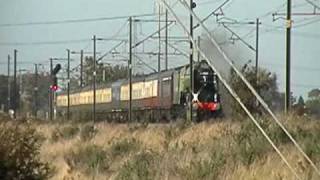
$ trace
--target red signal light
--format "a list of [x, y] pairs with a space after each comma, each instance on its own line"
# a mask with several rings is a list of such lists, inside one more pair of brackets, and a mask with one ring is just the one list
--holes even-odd
[[50, 88], [51, 90], [55, 92], [56, 91], [57, 91], [59, 87], [56, 85], [52, 85]]

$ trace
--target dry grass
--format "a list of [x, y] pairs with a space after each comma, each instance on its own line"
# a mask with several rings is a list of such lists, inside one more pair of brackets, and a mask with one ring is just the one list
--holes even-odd
[[[262, 157], [256, 160], [248, 166], [243, 165], [239, 160], [232, 158], [232, 145], [226, 137], [240, 130], [240, 122], [220, 121], [219, 122], [203, 123], [197, 124], [181, 130], [173, 125], [162, 125], [154, 124], [150, 125], [146, 128], [140, 127], [133, 129], [127, 125], [123, 124], [110, 124], [100, 123], [96, 125], [97, 133], [92, 140], [85, 141], [81, 140], [79, 134], [71, 139], [61, 140], [54, 142], [50, 141], [51, 134], [55, 129], [67, 125], [49, 124], [42, 124], [37, 126], [38, 130], [43, 133], [48, 140], [42, 145], [41, 155], [43, 159], [49, 161], [56, 167], [56, 171], [55, 176], [51, 179], [80, 179], [117, 179], [119, 173], [126, 173], [123, 168], [127, 165], [138, 166], [134, 160], [138, 154], [145, 152], [150, 152], [155, 155], [156, 159], [149, 162], [148, 166], [153, 167], [157, 167], [157, 171], [152, 173], [152, 179], [185, 179], [182, 175], [183, 172], [199, 168], [195, 162], [210, 162], [214, 164], [210, 159], [219, 142], [225, 156], [225, 161], [218, 170], [219, 175], [217, 179], [237, 180], [241, 179], [250, 180], [258, 179], [265, 180], [273, 179], [277, 180], [288, 179], [294, 179], [292, 174], [274, 151], [270, 151]], [[142, 144], [138, 149], [116, 157], [112, 157], [110, 168], [105, 171], [92, 174], [87, 174], [79, 169], [72, 168], [64, 158], [69, 152], [88, 145], [94, 145], [101, 146], [109, 155], [112, 144], [127, 139], [133, 139]], [[295, 148], [289, 144], [285, 144], [280, 146], [285, 155], [303, 177], [305, 179], [318, 179], [306, 162], [301, 157]], [[302, 128], [307, 130], [315, 127], [319, 127], [319, 121], [312, 121], [291, 117], [284, 123], [288, 126], [294, 127], [303, 125]], [[212, 170], [204, 164], [200, 170], [205, 172]], [[202, 179], [210, 177], [205, 174]], [[193, 177], [203, 177], [198, 174]], [[137, 173], [142, 169], [136, 169]], [[80, 127], [85, 126], [80, 124]]]
[[[240, 179], [253, 180], [271, 180], [269, 179], [280, 180], [295, 179], [295, 177], [281, 159], [275, 152], [271, 152], [265, 159], [260, 159], [256, 161], [248, 167], [239, 165], [231, 173], [226, 171], [224, 178], [230, 180]], [[287, 157], [288, 161], [292, 164], [299, 176], [306, 180], [314, 180], [319, 179], [316, 174], [315, 175], [306, 161], [305, 161], [293, 146], [287, 146], [280, 148], [283, 150], [285, 157]]]

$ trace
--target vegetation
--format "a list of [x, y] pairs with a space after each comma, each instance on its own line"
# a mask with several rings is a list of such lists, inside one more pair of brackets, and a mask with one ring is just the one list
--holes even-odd
[[89, 174], [93, 174], [101, 172], [108, 170], [111, 162], [107, 153], [101, 146], [91, 145], [84, 146], [80, 145], [78, 145], [76, 150], [70, 152], [65, 155], [65, 159], [66, 161], [72, 169], [78, 169], [82, 170], [86, 173]]
[[62, 127], [57, 127], [52, 133], [51, 140], [56, 141], [63, 139], [71, 139], [75, 137], [79, 132], [80, 131], [78, 127], [77, 126], [69, 125], [68, 126]]
[[308, 95], [309, 99], [307, 100], [305, 104], [307, 109], [307, 111], [310, 115], [317, 116], [315, 117], [320, 118], [320, 89], [314, 89], [310, 91]]
[[[24, 124], [8, 123], [3, 120], [0, 127], [0, 137], [3, 141], [0, 145], [0, 159], [1, 179], [48, 179], [52, 174], [52, 179], [103, 179], [107, 178], [118, 179], [185, 179], [189, 180], [200, 179], [292, 179], [291, 173], [281, 161], [279, 157], [261, 133], [249, 119], [243, 119], [239, 121], [230, 121], [225, 119], [221, 121], [206, 122], [192, 125], [182, 129], [179, 123], [168, 125], [150, 125], [145, 128], [138, 128], [132, 131], [130, 126], [99, 123], [95, 128], [87, 124], [79, 124], [75, 125], [65, 124], [28, 123]], [[281, 119], [289, 131], [316, 164], [320, 164], [320, 126], [319, 121], [305, 117], [293, 115]], [[306, 179], [319, 179], [309, 165], [299, 154], [283, 131], [272, 121], [266, 118], [259, 118], [258, 122], [290, 161], [296, 167], [299, 174]], [[42, 136], [32, 127], [35, 125], [46, 136]], [[53, 141], [54, 134], [58, 134], [58, 138]], [[0, 115], [0, 119], [6, 117]]]
[[[97, 69], [97, 75], [96, 79], [97, 83], [108, 83], [113, 82], [117, 80], [127, 78], [128, 72], [128, 70], [126, 66], [116, 65], [115, 66], [105, 65], [101, 63], [98, 63], [96, 67]], [[86, 84], [87, 85], [88, 85], [92, 84], [93, 78], [92, 74], [93, 70], [93, 58], [91, 57], [87, 57], [85, 58], [84, 71], [84, 77]], [[103, 73], [105, 73], [105, 76], [103, 76]], [[105, 77], [104, 81], [103, 78], [103, 77]]]
[[[259, 68], [257, 76], [255, 67], [249, 67], [245, 66], [241, 69], [243, 74], [250, 83], [262, 97], [271, 108], [276, 109], [283, 107], [283, 96], [278, 92], [277, 83], [277, 79], [276, 75], [272, 73], [265, 69]], [[262, 113], [261, 109], [257, 107], [257, 101], [255, 97], [239, 76], [233, 71], [231, 71], [231, 75], [230, 82], [231, 85], [236, 91], [243, 102], [250, 111], [257, 114], [261, 114]], [[234, 109], [233, 114], [245, 113], [241, 109], [240, 105], [232, 99], [232, 108]]]
[[179, 173], [183, 179], [189, 180], [202, 179], [217, 179], [219, 175], [219, 173], [224, 166], [226, 162], [226, 158], [224, 153], [223, 153], [222, 149], [214, 149], [208, 159], [193, 160], [185, 167], [181, 169], [180, 169]]
[[22, 180], [30, 179], [31, 180], [36, 180], [47, 179], [50, 175], [52, 171], [48, 163], [44, 162], [40, 160], [40, 149], [43, 139], [43, 138], [35, 129], [28, 125], [26, 126], [21, 126], [18, 124], [2, 122], [0, 124], [0, 137], [1, 141], [0, 146], [0, 179], [7, 180], [17, 179]]
[[80, 131], [80, 139], [84, 141], [87, 141], [93, 139], [97, 132], [97, 129], [94, 128], [94, 126], [90, 125], [86, 125], [82, 127]]
[[270, 146], [261, 133], [255, 126], [252, 122], [248, 122], [243, 124], [239, 133], [233, 135], [233, 139], [235, 144], [234, 151], [234, 156], [238, 159], [246, 166], [250, 166], [256, 159], [261, 158], [262, 155], [267, 154], [265, 153], [271, 150]]
[[142, 152], [137, 154], [132, 158], [132, 159], [128, 161], [120, 168], [119, 173], [117, 177], [117, 179], [124, 180], [130, 180], [128, 179], [137, 180], [152, 180], [155, 178], [157, 169], [156, 162], [156, 160], [157, 156], [153, 153], [145, 151]]
[[[257, 76], [255, 67], [249, 67], [246, 65], [242, 68], [242, 72], [246, 78], [261, 96], [270, 107], [274, 110], [278, 111], [284, 108], [284, 94], [278, 91], [277, 82], [277, 77], [266, 69], [259, 68]], [[309, 115], [318, 118], [320, 117], [320, 89], [312, 89], [308, 94], [308, 99], [305, 101], [301, 95], [298, 98], [291, 95], [291, 105], [293, 108], [293, 113], [294, 113], [300, 116], [305, 115]], [[233, 71], [231, 71], [230, 82], [231, 85], [236, 91], [248, 109], [255, 114], [261, 115], [263, 112], [261, 108], [259, 108], [257, 101], [253, 94], [249, 90], [245, 84], [237, 74]], [[231, 103], [231, 107], [233, 110], [233, 115], [244, 115], [244, 113], [239, 105], [232, 99], [230, 99]]]
[[140, 146], [140, 143], [135, 139], [125, 139], [117, 141], [113, 142], [110, 149], [112, 157], [121, 156], [122, 156], [129, 153], [130, 152], [138, 150]]

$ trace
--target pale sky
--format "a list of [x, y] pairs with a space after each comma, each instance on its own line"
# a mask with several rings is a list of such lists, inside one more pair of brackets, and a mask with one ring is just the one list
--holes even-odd
[[[5, 24], [10, 24], [34, 22], [42, 22], [62, 20], [96, 18], [104, 17], [127, 16], [137, 14], [154, 13], [154, 0], [119, 0], [115, 1], [107, 0], [29, 0], [0, 0], [0, 69], [0, 74], [7, 74], [7, 54], [13, 55], [13, 48], [19, 51], [18, 55], [19, 69], [27, 69], [33, 72], [33, 63], [41, 63], [45, 65], [45, 70], [48, 70], [49, 57], [66, 57], [66, 48], [77, 51], [86, 47], [86, 51], [92, 51], [92, 44], [90, 40], [94, 34], [100, 37], [109, 37], [113, 35], [126, 23], [126, 18], [112, 21], [103, 21], [79, 23], [44, 25], [14, 26], [1, 26]], [[254, 20], [261, 16], [260, 57], [260, 65], [277, 73], [280, 91], [284, 91], [285, 40], [284, 21], [280, 20], [273, 22], [271, 12], [285, 12], [284, 0], [270, 0], [266, 1], [248, 0], [232, 0], [224, 9], [225, 16], [238, 20]], [[320, 16], [294, 16], [294, 22], [292, 49], [292, 90], [295, 95], [306, 95], [311, 88], [320, 88], [320, 67], [319, 50], [320, 31]], [[234, 45], [228, 43], [225, 47], [231, 54], [236, 53], [240, 60], [234, 59], [235, 62], [239, 61], [244, 62], [249, 59], [254, 59], [254, 53], [237, 41]], [[194, 0], [199, 4], [195, 10], [198, 15], [203, 18], [225, 0]], [[230, 26], [240, 37], [252, 32], [244, 39], [255, 46], [255, 37], [254, 26]], [[293, 12], [313, 12], [313, 8], [303, 0], [294, 0]], [[143, 35], [148, 34], [157, 28], [154, 24], [136, 25], [138, 40], [142, 39]], [[119, 42], [99, 42], [98, 51], [105, 52]], [[74, 43], [42, 45], [28, 43], [36, 42], [68, 41], [70, 40], [81, 40], [80, 42]], [[169, 63], [171, 67], [180, 64], [188, 63], [187, 59], [172, 58]], [[156, 69], [156, 58], [145, 56], [145, 61]], [[176, 7], [177, 12], [184, 21], [188, 20], [188, 13]], [[206, 23], [211, 30], [222, 30], [216, 27], [213, 17]], [[127, 30], [126, 25], [117, 37], [127, 39]], [[79, 61], [74, 61], [71, 66], [75, 66]], [[226, 37], [231, 36], [227, 32], [223, 32]], [[313, 0], [316, 4], [320, 5], [320, 1]], [[171, 30], [176, 35], [179, 30]], [[27, 43], [17, 45], [11, 43]], [[78, 59], [74, 54], [71, 58]], [[179, 29], [177, 24], [173, 29]], [[202, 33], [200, 29], [195, 34]], [[144, 19], [153, 19], [151, 16]]]

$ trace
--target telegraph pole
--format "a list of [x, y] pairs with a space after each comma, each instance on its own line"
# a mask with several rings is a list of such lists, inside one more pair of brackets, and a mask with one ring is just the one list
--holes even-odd
[[[193, 119], [193, 98], [192, 98], [194, 91], [193, 93], [194, 88], [193, 79], [193, 44], [191, 40], [190, 43], [190, 57], [189, 55], [190, 63], [190, 100], [189, 98], [190, 104], [190, 108], [189, 106], [190, 112], [190, 120], [192, 123]], [[190, 35], [192, 39], [193, 37], [193, 17], [191, 13], [190, 15]], [[195, 2], [194, 4], [193, 0], [190, 0], [190, 7], [192, 12], [193, 10], [194, 7], [195, 9]]]
[[22, 98], [21, 99], [22, 95], [23, 91], [22, 92], [23, 86], [23, 76], [22, 72], [27, 70], [25, 69], [19, 69], [19, 115], [22, 116], [22, 109], [23, 105]]
[[286, 26], [287, 24], [286, 33], [286, 84], [285, 103], [285, 111], [287, 114], [290, 110], [291, 102], [291, 89], [290, 85], [291, 77], [291, 29], [292, 25], [291, 14], [292, 2], [291, 0], [287, 0], [287, 18]]
[[35, 118], [37, 118], [38, 104], [38, 64], [35, 64], [35, 79], [34, 83], [35, 81], [34, 94], [34, 101], [35, 99], [34, 106], [34, 114]]
[[[83, 69], [85, 68], [83, 68], [84, 54], [93, 54], [93, 52], [84, 52], [84, 50], [80, 50], [79, 52], [75, 51], [70, 51], [70, 54], [80, 54], [80, 77], [79, 86], [82, 87], [84, 86]], [[96, 41], [101, 40], [105, 40], [101, 38], [96, 38]], [[100, 53], [96, 52], [96, 55]], [[98, 60], [100, 59], [96, 60], [96, 62], [100, 61]]]
[[14, 92], [13, 97], [13, 106], [14, 114], [14, 118], [16, 118], [17, 102], [17, 51], [15, 48], [14, 53], [14, 79], [13, 90], [14, 88], [13, 94]]
[[83, 56], [84, 52], [82, 49], [80, 52], [80, 87], [83, 87]]
[[168, 11], [166, 8], [165, 15], [165, 28], [166, 26], [165, 31], [165, 70], [168, 70]]
[[[198, 36], [198, 46], [200, 49], [201, 45], [201, 36]], [[197, 61], [200, 62], [200, 58], [201, 58], [199, 51], [197, 54]]]
[[96, 39], [97, 41], [95, 34], [93, 37], [93, 123], [97, 122], [96, 121]]
[[67, 70], [67, 120], [70, 120], [70, 51], [71, 50], [67, 49], [67, 57], [68, 61]]
[[128, 114], [129, 118], [129, 123], [133, 122], [132, 121], [132, 17], [130, 17], [129, 20], [129, 59], [128, 63], [129, 77], [129, 110]]
[[258, 17], [256, 20], [256, 50], [255, 48], [256, 52], [256, 59], [255, 70], [256, 72], [255, 71], [256, 75], [256, 85], [258, 85], [258, 73], [259, 57], [259, 29], [260, 21]]
[[53, 95], [54, 91], [53, 93], [51, 86], [53, 83], [52, 84], [53, 80], [53, 73], [52, 75], [53, 67], [53, 60], [54, 59], [50, 58], [50, 81], [49, 96], [49, 111], [50, 121], [54, 120], [53, 119]]
[[158, 87], [159, 92], [158, 97], [159, 113], [159, 117], [161, 118], [161, 114], [162, 100], [162, 87], [161, 70], [161, 7], [159, 3], [158, 12], [159, 10], [158, 15], [158, 41], [159, 39], [158, 44], [158, 81], [159, 89]]
[[10, 55], [8, 55], [8, 94], [7, 92], [8, 96], [7, 100], [8, 102], [6, 103], [8, 103], [7, 105], [8, 113], [11, 107], [11, 88], [10, 73]]

